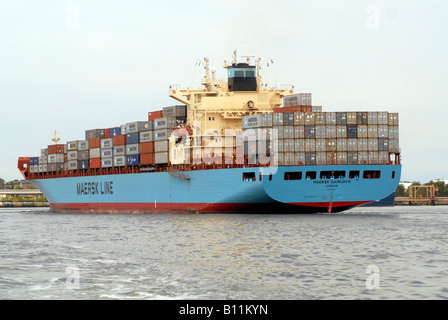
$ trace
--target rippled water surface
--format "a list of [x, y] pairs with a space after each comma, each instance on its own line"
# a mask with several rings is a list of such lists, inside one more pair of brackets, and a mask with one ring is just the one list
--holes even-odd
[[0, 209], [0, 299], [281, 299], [448, 299], [448, 206], [427, 207], [359, 208], [337, 214], [291, 215], [276, 214], [266, 215], [234, 214], [186, 215], [133, 215], [56, 214], [44, 209]]

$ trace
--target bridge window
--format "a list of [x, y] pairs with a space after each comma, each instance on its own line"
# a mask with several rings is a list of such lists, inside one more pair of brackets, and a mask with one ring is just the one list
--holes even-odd
[[381, 175], [381, 171], [377, 170], [371, 170], [369, 171], [364, 171], [363, 174], [363, 178], [366, 179], [379, 179]]
[[395, 171], [392, 171], [392, 179], [396, 178], [395, 177]]
[[307, 171], [306, 174], [305, 179], [309, 180], [313, 180], [316, 179], [317, 173], [316, 175], [316, 171]]
[[320, 179], [340, 179], [345, 178], [345, 171], [321, 171], [320, 174]]
[[285, 172], [284, 175], [284, 180], [301, 180], [302, 178], [302, 172]]
[[245, 181], [256, 181], [256, 179], [255, 172], [244, 172], [243, 175], [242, 180]]
[[349, 174], [349, 179], [358, 179], [360, 176], [360, 171], [356, 170], [354, 171], [350, 171]]

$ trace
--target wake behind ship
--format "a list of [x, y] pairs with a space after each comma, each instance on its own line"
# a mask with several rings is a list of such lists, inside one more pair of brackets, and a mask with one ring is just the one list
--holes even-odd
[[227, 81], [217, 81], [205, 58], [205, 76], [200, 89], [182, 89], [170, 87], [169, 96], [181, 103], [148, 113], [148, 119], [124, 124], [109, 128], [86, 130], [84, 138], [59, 144], [57, 139], [36, 157], [19, 157], [18, 166], [24, 177], [43, 192], [54, 212], [115, 213], [170, 213], [245, 212], [264, 213], [338, 212], [363, 204], [379, 201], [394, 192], [400, 180], [401, 170], [398, 128], [398, 114], [385, 111], [323, 112], [321, 106], [312, 106], [310, 93], [294, 93], [293, 87], [279, 89], [263, 86], [260, 74], [260, 58], [254, 66], [249, 62], [237, 62], [236, 54], [231, 64], [224, 63], [227, 73]]

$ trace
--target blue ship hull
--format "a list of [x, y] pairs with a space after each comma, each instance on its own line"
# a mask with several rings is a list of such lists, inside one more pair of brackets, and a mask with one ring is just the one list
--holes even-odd
[[[157, 213], [166, 212], [189, 213], [224, 212], [253, 212], [286, 213], [317, 212], [337, 212], [356, 206], [380, 200], [391, 194], [398, 186], [401, 174], [401, 165], [324, 165], [322, 166], [301, 166], [255, 167], [165, 172], [152, 172], [52, 178], [30, 180], [30, 182], [42, 191], [48, 200], [52, 211], [59, 212], [112, 213]], [[366, 176], [366, 172], [380, 172], [380, 176], [374, 178]], [[334, 177], [322, 174], [333, 171], [345, 174]]]

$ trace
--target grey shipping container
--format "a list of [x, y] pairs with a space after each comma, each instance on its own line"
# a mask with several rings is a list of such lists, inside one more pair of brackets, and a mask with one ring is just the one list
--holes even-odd
[[101, 167], [104, 168], [108, 168], [113, 166], [113, 162], [114, 162], [113, 158], [105, 158], [107, 159], [102, 159], [101, 162]]
[[294, 155], [294, 164], [297, 165], [301, 165], [305, 164], [305, 153], [303, 152], [295, 152]]
[[316, 133], [315, 126], [313, 125], [305, 125], [304, 128], [304, 134], [306, 139], [312, 139], [316, 138]]
[[163, 109], [163, 117], [186, 117], [187, 115], [187, 106], [185, 105], [177, 105], [173, 106], [165, 107]]
[[262, 114], [258, 114], [254, 115], [244, 116], [242, 119], [242, 127], [243, 129], [254, 128], [261, 128], [262, 126]]
[[154, 151], [157, 152], [167, 152], [169, 149], [169, 142], [167, 140], [163, 140], [161, 141], [155, 141], [154, 144]]
[[347, 112], [347, 124], [350, 125], [356, 125], [357, 123], [357, 113], [355, 112]]
[[77, 160], [78, 153], [75, 149], [75, 151], [68, 151], [67, 154], [67, 160], [70, 161]]
[[347, 164], [355, 165], [358, 164], [358, 152], [349, 151], [348, 153], [347, 151]]
[[273, 135], [277, 137], [279, 139], [283, 139], [284, 137], [284, 127], [282, 126], [274, 126], [273, 129], [274, 130]]
[[76, 160], [70, 160], [72, 161], [68, 161], [68, 170], [77, 170], [78, 168], [78, 161]]
[[357, 131], [358, 127], [355, 125], [347, 125], [347, 138], [358, 138], [358, 134]]
[[302, 126], [294, 126], [294, 138], [296, 139], [303, 138], [301, 139], [305, 138], [304, 128], [303, 124]]
[[315, 124], [318, 125], [325, 125], [326, 123], [326, 113], [322, 112], [319, 112], [315, 113]]
[[140, 132], [140, 143], [145, 142], [152, 142], [153, 140], [153, 131], [142, 131], [144, 132]]
[[283, 103], [284, 107], [293, 106], [311, 106], [312, 104], [312, 98], [311, 93], [299, 93], [297, 94], [289, 95], [284, 97], [283, 99]]
[[303, 112], [294, 112], [294, 125], [297, 126], [301, 126], [305, 125], [305, 113]]
[[273, 117], [272, 113], [263, 113], [262, 116], [262, 126], [265, 127], [272, 127], [273, 125]]
[[139, 145], [138, 143], [134, 144], [130, 144], [126, 145], [126, 155], [135, 155], [139, 154], [140, 150]]
[[111, 148], [107, 149], [101, 149], [101, 157], [102, 159], [107, 158], [112, 158], [113, 156], [113, 149]]
[[90, 159], [89, 154], [89, 150], [81, 150], [79, 151], [78, 152], [78, 160], [88, 160]]
[[283, 113], [273, 113], [273, 118], [272, 122], [273, 126], [283, 126]]
[[305, 152], [305, 165], [315, 165], [316, 163], [316, 152]]
[[368, 113], [366, 112], [358, 112], [356, 113], [357, 117], [357, 124], [360, 125], [367, 125], [368, 123]]
[[78, 146], [77, 150], [88, 150], [89, 148], [89, 141], [87, 140], [82, 140], [78, 141]]
[[283, 112], [283, 125], [286, 126], [293, 126], [294, 124], [294, 113], [292, 112]]
[[286, 139], [293, 139], [294, 137], [294, 126], [284, 126], [283, 129], [283, 138]]
[[325, 113], [326, 117], [326, 125], [336, 125], [336, 113], [334, 112], [327, 112]]
[[93, 129], [91, 130], [86, 130], [85, 133], [85, 139], [87, 140], [95, 138], [104, 138], [105, 136], [105, 129]]
[[159, 129], [161, 130], [156, 130], [154, 131], [154, 135], [153, 137], [154, 141], [163, 140], [168, 140], [171, 133], [171, 130], [169, 129]]
[[389, 138], [378, 138], [378, 150], [381, 151], [389, 151]]
[[140, 132], [151, 131], [155, 128], [154, 127], [153, 121], [143, 121], [138, 123], [139, 129]]
[[114, 149], [114, 156], [124, 156], [126, 153], [125, 145], [121, 145], [117, 146], [114, 146], [113, 151]]
[[126, 164], [126, 157], [124, 156], [115, 156], [114, 159], [114, 166], [116, 167], [125, 166]]
[[154, 130], [167, 129], [168, 127], [168, 125], [166, 117], [162, 117], [164, 118], [155, 119], [154, 122]]
[[346, 125], [347, 123], [347, 113], [345, 112], [336, 112], [336, 125]]
[[154, 158], [155, 164], [164, 164], [168, 163], [168, 152], [157, 152], [154, 154]]
[[67, 150], [69, 151], [78, 150], [78, 141], [69, 141], [71, 142], [67, 142]]
[[101, 149], [99, 148], [94, 148], [89, 150], [90, 154], [90, 158], [92, 159], [93, 158], [100, 158], [101, 156]]
[[101, 139], [101, 148], [104, 149], [112, 148], [113, 146], [113, 139], [111, 138], [103, 138], [105, 139]]

